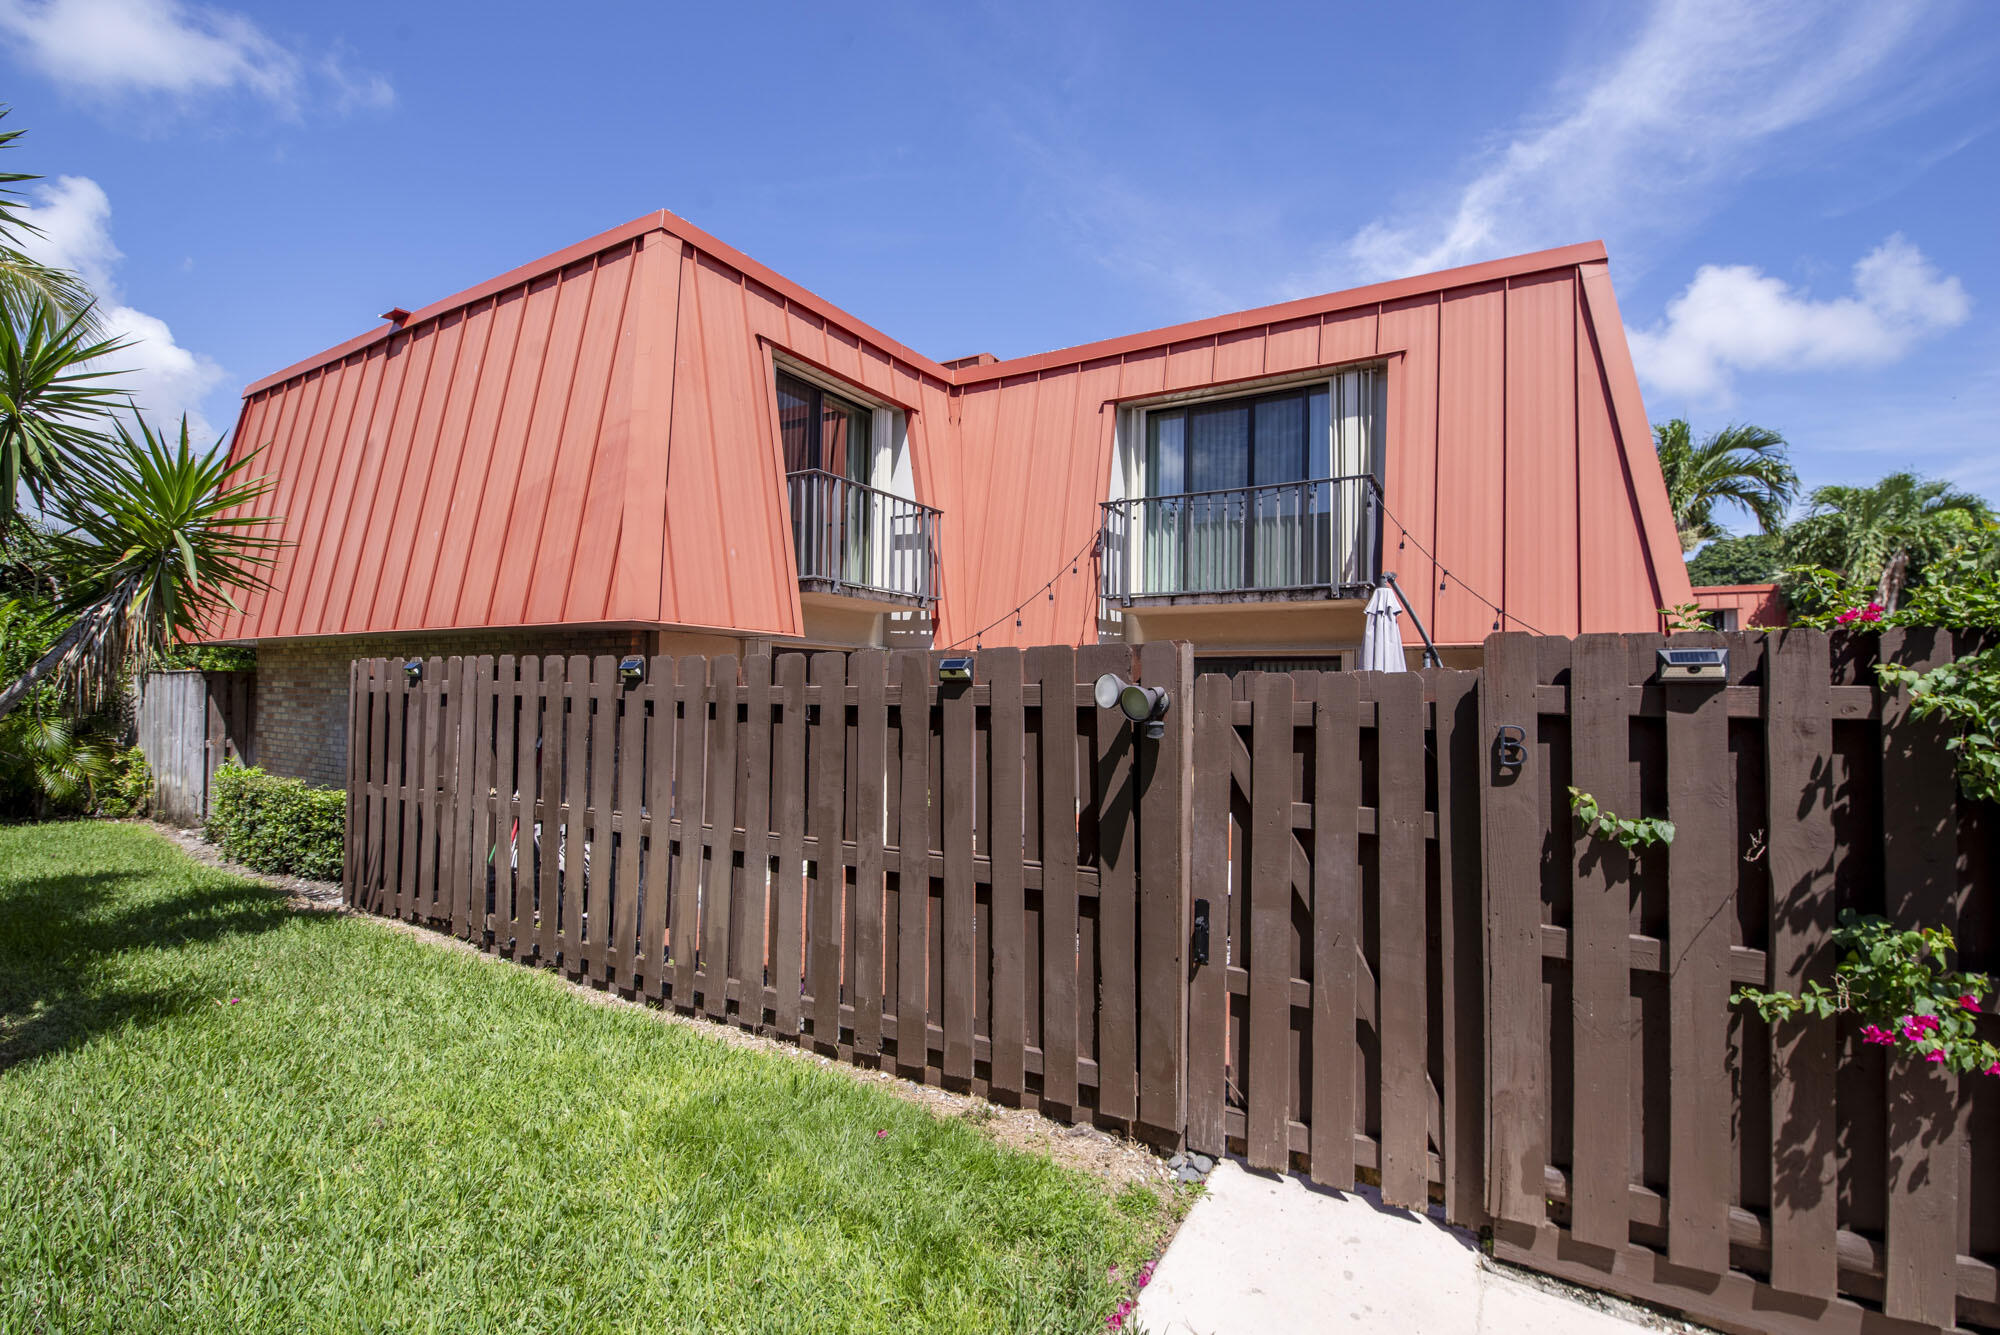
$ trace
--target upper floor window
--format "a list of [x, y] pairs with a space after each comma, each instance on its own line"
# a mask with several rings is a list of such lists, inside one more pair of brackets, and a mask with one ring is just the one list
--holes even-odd
[[1145, 411], [1140, 495], [1163, 496], [1257, 487], [1319, 479], [1362, 476], [1374, 472], [1373, 428], [1377, 373], [1370, 368], [1262, 394], [1165, 406]]
[[780, 372], [775, 379], [780, 428], [786, 472], [817, 470], [833, 473], [865, 484], [869, 482], [873, 455], [871, 440], [872, 410], [827, 392], [813, 384]]

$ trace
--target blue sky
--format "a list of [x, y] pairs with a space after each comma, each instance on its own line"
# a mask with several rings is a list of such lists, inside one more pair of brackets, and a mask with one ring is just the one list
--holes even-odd
[[29, 136], [7, 165], [56, 177], [39, 189], [45, 253], [84, 271], [135, 335], [143, 400], [227, 428], [241, 384], [411, 308], [663, 205], [931, 356], [1015, 355], [1418, 271], [1597, 237], [1605, 240], [1652, 418], [1687, 414], [1699, 430], [1747, 419], [1783, 430], [1808, 485], [1913, 468], [2000, 497], [2000, 9], [1980, 3], [1808, 4], [1684, 0], [1624, 6], [901, 5], [827, 6], [192, 5], [165, 0], [0, 0], [0, 95]]

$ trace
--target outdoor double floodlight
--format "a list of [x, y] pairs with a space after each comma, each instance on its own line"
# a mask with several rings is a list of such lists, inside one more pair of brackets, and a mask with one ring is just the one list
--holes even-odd
[[1146, 724], [1146, 736], [1156, 739], [1164, 735], [1164, 719], [1171, 706], [1170, 694], [1163, 688], [1134, 684], [1113, 673], [1106, 673], [1097, 680], [1094, 690], [1095, 703], [1102, 709], [1117, 709], [1133, 722]]

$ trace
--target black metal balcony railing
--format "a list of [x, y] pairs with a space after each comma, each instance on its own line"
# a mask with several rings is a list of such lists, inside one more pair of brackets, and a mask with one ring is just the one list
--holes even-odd
[[1373, 584], [1380, 563], [1375, 481], [1370, 475], [1355, 475], [1242, 488], [1111, 501], [1102, 506], [1102, 596], [1126, 606], [1138, 599], [1248, 600], [1263, 596], [1335, 596]]
[[928, 604], [935, 598], [938, 510], [820, 469], [788, 473], [788, 486], [799, 577], [803, 588]]

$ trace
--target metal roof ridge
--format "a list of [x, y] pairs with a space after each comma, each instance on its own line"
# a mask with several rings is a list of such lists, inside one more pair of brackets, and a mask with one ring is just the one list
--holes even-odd
[[662, 231], [708, 255], [940, 383], [955, 388], [1317, 314], [1322, 314], [1607, 258], [1605, 245], [1597, 240], [1406, 277], [978, 365], [949, 366], [918, 353], [663, 207], [415, 309], [404, 321], [372, 329], [250, 382], [240, 393], [246, 399], [494, 295], [525, 284], [653, 231]]
[[1220, 334], [1312, 315], [1320, 315], [1609, 258], [1602, 240], [1593, 240], [1315, 295], [1023, 356], [955, 370], [954, 385], [980, 383]]

